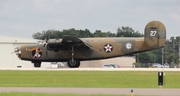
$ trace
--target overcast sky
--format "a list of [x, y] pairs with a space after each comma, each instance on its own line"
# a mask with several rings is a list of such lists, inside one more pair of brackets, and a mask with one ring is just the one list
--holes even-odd
[[124, 26], [128, 26], [141, 33], [144, 33], [144, 28], [147, 23], [152, 20], [158, 20], [162, 22], [166, 27], [168, 40], [172, 36], [180, 36], [180, 0], [0, 0], [0, 35], [12, 36], [19, 37], [32, 38], [32, 34], [37, 32], [41, 32], [44, 30], [52, 29], [59, 30], [74, 28], [77, 29], [88, 29], [92, 32], [99, 30], [107, 32], [108, 31], [116, 33], [118, 27]]

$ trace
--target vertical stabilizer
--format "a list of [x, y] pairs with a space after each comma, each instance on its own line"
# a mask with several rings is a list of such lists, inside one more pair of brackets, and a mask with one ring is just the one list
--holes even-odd
[[166, 42], [166, 29], [164, 25], [164, 24], [159, 21], [152, 21], [148, 23], [145, 28], [145, 36], [144, 40], [145, 38], [145, 43], [148, 47], [155, 48], [160, 48], [164, 46]]

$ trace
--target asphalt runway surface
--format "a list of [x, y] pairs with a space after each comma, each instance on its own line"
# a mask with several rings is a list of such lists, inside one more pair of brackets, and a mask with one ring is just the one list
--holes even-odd
[[[24, 92], [39, 93], [56, 94], [107, 94], [120, 95], [124, 94], [125, 95], [130, 95], [132, 89], [134, 95], [140, 95], [145, 96], [143, 95], [150, 96], [148, 95], [159, 96], [180, 96], [180, 89], [176, 89], [158, 88], [132, 88], [134, 89], [128, 88], [52, 88], [30, 87], [0, 87], [0, 92]], [[2, 68], [0, 70], [45, 70], [52, 71], [50, 70], [65, 71], [101, 71], [180, 71], [180, 68], [67, 68], [61, 69], [43, 68], [4, 68], [6, 69]]]
[[160, 88], [155, 89], [139, 88], [132, 89], [128, 88], [36, 88], [20, 87], [0, 87], [0, 92], [23, 92], [38, 93], [55, 94], [104, 94], [121, 95], [130, 95], [131, 91], [132, 90], [133, 90], [133, 94], [136, 95], [146, 95], [150, 96], [148, 95], [161, 96], [180, 96], [180, 89], [162, 89], [164, 88], [160, 89]]
[[180, 70], [180, 68], [0, 68], [0, 70], [40, 70], [38, 71], [42, 70], [45, 71], [43, 70], [48, 71], [52, 71], [50, 70], [59, 71], [172, 71], [179, 72]]

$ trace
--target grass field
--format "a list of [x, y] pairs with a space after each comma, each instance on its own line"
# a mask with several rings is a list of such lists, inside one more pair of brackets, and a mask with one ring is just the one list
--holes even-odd
[[[158, 88], [158, 75], [157, 77], [158, 72], [154, 72], [132, 71], [21, 71], [5, 70], [1, 70], [0, 73], [0, 87], [58, 87], [71, 88], [75, 87], [82, 88]], [[164, 79], [165, 84], [162, 88], [180, 88], [179, 84], [180, 80], [180, 72], [165, 72], [165, 81]]]

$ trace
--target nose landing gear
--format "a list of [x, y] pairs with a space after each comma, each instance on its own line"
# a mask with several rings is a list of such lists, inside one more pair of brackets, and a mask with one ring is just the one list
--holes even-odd
[[41, 62], [31, 62], [34, 63], [34, 67], [37, 68], [41, 67]]

